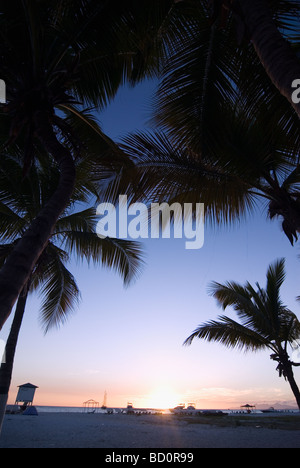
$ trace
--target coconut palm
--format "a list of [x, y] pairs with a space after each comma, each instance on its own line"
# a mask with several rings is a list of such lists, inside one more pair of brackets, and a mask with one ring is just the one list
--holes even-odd
[[76, 175], [74, 160], [82, 148], [73, 129], [61, 115], [61, 110], [78, 113], [89, 106], [97, 106], [98, 110], [104, 107], [116, 93], [120, 85], [127, 81], [133, 84], [157, 71], [159, 59], [164, 53], [165, 45], [161, 39], [167, 13], [174, 4], [171, 0], [116, 2], [104, 0], [56, 0], [49, 2], [45, 0], [14, 0], [0, 3], [0, 78], [6, 81], [7, 103], [2, 108], [7, 130], [7, 138], [3, 146], [11, 148], [14, 143], [23, 151], [25, 173], [40, 147], [55, 160], [60, 169], [60, 176], [56, 190], [15, 247], [0, 272], [0, 329], [8, 317], [35, 264], [46, 245], [57, 220], [67, 205], [73, 192]]
[[[133, 199], [154, 202], [204, 203], [207, 217], [216, 222], [231, 222], [242, 217], [260, 202], [266, 202], [270, 218], [280, 217], [283, 230], [292, 244], [297, 240], [300, 224], [299, 172], [300, 134], [298, 117], [288, 102], [270, 82], [254, 50], [247, 43], [237, 49], [235, 32], [231, 21], [226, 28], [211, 27], [210, 16], [204, 2], [193, 2], [188, 30], [174, 41], [156, 97], [153, 121], [159, 126], [159, 131], [130, 135], [123, 140], [122, 149], [134, 166], [117, 171], [103, 196], [115, 201], [119, 193], [125, 193]], [[283, 17], [287, 21], [290, 5], [285, 8], [282, 2], [275, 2], [277, 6], [277, 24], [283, 26]]]
[[109, 186], [103, 188], [103, 197], [115, 202], [119, 194], [127, 194], [132, 201], [142, 200], [149, 203], [154, 202], [171, 204], [175, 202], [196, 204], [200, 202], [204, 203], [206, 219], [214, 223], [230, 223], [244, 217], [260, 203], [266, 204], [268, 215], [271, 219], [277, 217], [281, 219], [284, 232], [292, 244], [297, 240], [300, 229], [300, 194], [299, 189], [300, 171], [297, 159], [300, 141], [296, 132], [287, 139], [285, 125], [281, 122], [268, 128], [267, 121], [270, 112], [258, 114], [255, 122], [245, 116], [242, 109], [228, 109], [222, 111], [223, 124], [219, 131], [215, 127], [205, 145], [205, 152], [194, 150], [193, 146], [174, 140], [173, 135], [160, 132], [142, 132], [128, 136], [123, 141], [121, 148], [133, 164], [111, 176]]
[[[264, 68], [270, 80], [287, 100], [300, 117], [300, 103], [293, 102], [292, 95], [292, 82], [300, 76], [300, 62], [299, 57], [293, 47], [295, 44], [299, 46], [299, 24], [300, 6], [298, 0], [212, 0], [212, 18], [214, 21], [220, 18], [221, 26], [226, 27], [226, 21], [233, 16], [237, 26], [238, 38], [240, 42], [242, 39], [250, 41], [257, 56]], [[202, 3], [207, 4], [204, 0]]]
[[[41, 322], [46, 332], [55, 326], [63, 324], [80, 300], [80, 293], [75, 278], [66, 266], [70, 258], [74, 255], [83, 260], [115, 269], [120, 273], [126, 286], [135, 279], [140, 270], [142, 262], [139, 244], [111, 238], [101, 239], [96, 235], [96, 211], [92, 208], [74, 211], [76, 203], [86, 201], [82, 188], [88, 186], [87, 181], [77, 180], [78, 192], [75, 185], [74, 194], [70, 205], [59, 219], [45, 249], [39, 258], [29, 279], [18, 299], [10, 333], [6, 344], [5, 359], [0, 368], [0, 429], [3, 419], [12, 375], [14, 359], [19, 334], [26, 306], [28, 295], [31, 291], [39, 290], [43, 301], [41, 307]], [[0, 245], [0, 267], [4, 264], [11, 251], [21, 238], [28, 225], [38, 212], [51, 194], [59, 176], [57, 167], [53, 165], [47, 169], [48, 161], [46, 167], [35, 164], [31, 169], [26, 179], [22, 180], [23, 165], [21, 160], [16, 157], [7, 156], [3, 155], [0, 174], [1, 189], [0, 194], [0, 207], [2, 239], [6, 242]], [[81, 164], [80, 171], [83, 177], [83, 165]], [[85, 174], [86, 179], [92, 174]]]
[[[299, 132], [299, 119], [290, 105], [273, 84], [266, 73], [251, 44], [244, 41], [237, 47], [236, 32], [231, 14], [225, 28], [217, 21], [211, 26], [210, 13], [205, 1], [194, 1], [188, 28], [185, 35], [178, 36], [173, 42], [170, 55], [162, 71], [162, 75], [154, 110], [154, 121], [161, 129], [171, 132], [171, 136], [192, 146], [194, 150], [205, 150], [210, 138], [215, 138], [225, 122], [219, 119], [219, 115], [230, 101], [239, 106], [255, 120], [256, 112], [264, 107], [266, 112], [272, 108], [273, 116], [270, 122], [284, 120], [287, 131], [294, 130]], [[296, 38], [287, 26], [288, 19], [292, 20], [293, 16], [297, 10], [295, 2], [276, 0], [272, 2], [277, 26], [281, 28], [285, 27], [286, 36], [299, 46], [299, 33]], [[214, 126], [218, 130], [212, 135]], [[292, 89], [289, 83], [290, 95]]]
[[218, 303], [224, 310], [231, 305], [238, 316], [239, 322], [227, 316], [221, 316], [216, 320], [209, 321], [199, 326], [186, 340], [184, 344], [189, 345], [197, 338], [220, 343], [230, 348], [249, 351], [271, 350], [271, 358], [278, 363], [277, 369], [280, 377], [283, 376], [289, 383], [300, 410], [300, 392], [295, 380], [292, 367], [300, 364], [291, 361], [288, 352], [288, 345], [300, 345], [300, 322], [295, 314], [286, 307], [280, 297], [280, 289], [285, 279], [285, 259], [280, 259], [269, 266], [267, 273], [267, 282], [265, 290], [257, 282], [254, 287], [248, 282], [243, 286], [235, 282], [226, 282], [224, 285], [216, 282], [212, 283], [209, 288], [211, 295], [217, 299]]

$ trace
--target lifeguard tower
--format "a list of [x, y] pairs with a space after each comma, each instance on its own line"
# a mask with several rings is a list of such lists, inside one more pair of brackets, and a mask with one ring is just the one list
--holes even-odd
[[21, 409], [21, 411], [25, 411], [26, 410], [28, 406], [32, 406], [33, 401], [36, 389], [40, 387], [35, 386], [30, 383], [27, 383], [22, 385], [18, 386], [19, 390], [16, 399], [15, 405], [19, 405]]

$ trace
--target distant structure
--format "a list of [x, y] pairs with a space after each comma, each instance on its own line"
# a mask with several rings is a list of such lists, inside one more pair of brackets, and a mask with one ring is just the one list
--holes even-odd
[[101, 409], [107, 409], [107, 391], [105, 390], [104, 396], [103, 403], [101, 407]]
[[19, 390], [16, 398], [15, 405], [19, 405], [20, 406], [22, 411], [26, 410], [28, 406], [32, 406], [33, 401], [35, 394], [35, 392], [38, 387], [29, 383], [28, 383], [18, 386]]
[[84, 412], [87, 413], [92, 414], [96, 412], [99, 408], [99, 402], [96, 401], [92, 399], [89, 400], [83, 403]]
[[241, 408], [245, 408], [248, 414], [249, 414], [256, 409], [255, 405], [245, 404], [246, 405], [242, 405]]
[[130, 401], [129, 403], [128, 401], [127, 406], [126, 414], [135, 414], [135, 411], [132, 403]]

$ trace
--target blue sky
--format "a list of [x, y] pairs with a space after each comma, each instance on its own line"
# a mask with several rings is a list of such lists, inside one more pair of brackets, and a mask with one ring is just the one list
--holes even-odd
[[[143, 273], [136, 283], [124, 290], [121, 278], [113, 272], [73, 261], [69, 267], [76, 278], [82, 294], [82, 301], [77, 311], [64, 326], [44, 336], [38, 321], [39, 298], [31, 297], [24, 320], [17, 352], [9, 402], [13, 404], [18, 385], [29, 382], [39, 386], [35, 403], [41, 405], [66, 405], [81, 406], [82, 402], [92, 398], [101, 402], [106, 389], [109, 406], [125, 406], [129, 400], [137, 407], [174, 406], [179, 403], [195, 402], [198, 408], [232, 408], [247, 403], [269, 406], [279, 402], [283, 404], [295, 404], [288, 383], [279, 378], [268, 352], [245, 354], [226, 349], [220, 345], [197, 341], [190, 347], [183, 347], [182, 343], [198, 324], [217, 317], [220, 312], [214, 299], [208, 296], [207, 287], [211, 280], [222, 282], [228, 280], [258, 282], [264, 287], [267, 266], [277, 258], [286, 257], [287, 278], [282, 290], [283, 301], [299, 316], [300, 303], [295, 302], [295, 297], [300, 294], [299, 279], [299, 247], [292, 248], [282, 232], [279, 223], [267, 221], [263, 207], [258, 207], [256, 213], [228, 228], [205, 226], [205, 242], [201, 250], [185, 250], [184, 239], [150, 239], [143, 241], [146, 263]], [[117, 140], [129, 131], [146, 128], [154, 83], [145, 83], [134, 89], [123, 88], [109, 108], [99, 116], [104, 131]], [[296, 380], [300, 381], [300, 369], [295, 369]], [[3, 339], [9, 330], [9, 322], [2, 333]]]

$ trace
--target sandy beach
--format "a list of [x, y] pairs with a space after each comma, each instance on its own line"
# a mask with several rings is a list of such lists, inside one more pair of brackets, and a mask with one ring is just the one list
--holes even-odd
[[103, 414], [57, 413], [40, 413], [39, 416], [6, 415], [0, 440], [0, 448], [300, 448], [300, 421], [297, 415], [294, 424], [282, 424], [280, 429], [274, 418], [274, 424], [270, 423], [270, 418], [257, 418], [249, 425], [243, 421], [233, 420], [223, 427], [221, 422], [201, 423], [192, 418], [177, 418], [173, 416], [161, 415], [151, 415], [131, 416], [120, 414], [109, 415]]

